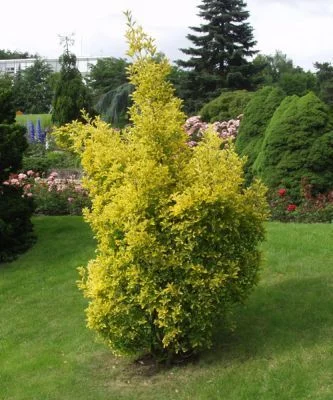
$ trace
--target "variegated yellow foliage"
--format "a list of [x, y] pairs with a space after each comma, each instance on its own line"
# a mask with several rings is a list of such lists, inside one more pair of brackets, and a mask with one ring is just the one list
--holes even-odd
[[220, 141], [214, 134], [207, 132], [202, 142], [192, 150], [186, 144], [187, 137], [183, 130], [185, 117], [181, 110], [181, 101], [174, 96], [174, 90], [166, 78], [171, 68], [166, 58], [156, 62], [156, 49], [154, 43], [140, 28], [136, 28], [129, 18], [128, 34], [129, 52], [134, 61], [129, 70], [129, 78], [136, 88], [130, 113], [132, 123], [123, 133], [113, 129], [98, 118], [85, 124], [74, 122], [56, 131], [57, 139], [80, 154], [85, 172], [84, 184], [92, 199], [92, 210], [85, 210], [85, 218], [91, 225], [98, 242], [96, 259], [90, 261], [88, 267], [81, 269], [82, 278], [80, 285], [89, 301], [87, 312], [88, 326], [100, 333], [115, 353], [125, 353], [150, 351], [161, 358], [210, 346], [213, 326], [232, 304], [245, 298], [257, 280], [260, 257], [257, 246], [264, 236], [263, 222], [266, 217], [265, 189], [258, 181], [247, 189], [243, 188], [243, 161], [239, 159], [232, 146], [221, 151]]

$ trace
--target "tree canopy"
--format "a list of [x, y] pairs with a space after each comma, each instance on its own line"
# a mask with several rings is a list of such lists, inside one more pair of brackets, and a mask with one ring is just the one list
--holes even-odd
[[314, 65], [317, 70], [316, 75], [317, 75], [318, 83], [319, 95], [320, 99], [330, 106], [330, 108], [333, 108], [333, 64], [326, 62], [322, 63], [316, 62]]
[[35, 58], [37, 57], [37, 54], [30, 54], [27, 52], [23, 52], [15, 50], [15, 51], [0, 49], [0, 60], [20, 59]]
[[129, 64], [125, 59], [120, 58], [110, 57], [111, 58], [99, 59], [95, 65], [91, 66], [89, 75], [87, 80], [88, 84], [92, 91], [94, 106], [97, 112], [101, 114], [105, 119], [117, 126], [121, 126], [128, 122], [127, 110], [130, 104], [130, 95], [133, 90], [133, 86], [128, 82], [126, 70]]
[[304, 71], [300, 66], [295, 66], [292, 60], [285, 54], [281, 51], [277, 50], [273, 55], [258, 54], [253, 61], [254, 69], [254, 73], [252, 77], [252, 82], [259, 87], [268, 86], [274, 86], [279, 87], [288, 95], [295, 95], [302, 96], [306, 94], [310, 91], [315, 91], [317, 83], [315, 74], [309, 71]]
[[15, 122], [15, 115], [14, 96], [12, 86], [12, 78], [8, 75], [0, 75], [0, 124], [11, 124]]
[[15, 74], [14, 81], [14, 94], [16, 110], [31, 114], [38, 113], [46, 113], [50, 112], [51, 104], [52, 104], [53, 92], [51, 82], [51, 77], [53, 73], [52, 69], [46, 61], [40, 58], [36, 58], [34, 64], [24, 70], [20, 70]]

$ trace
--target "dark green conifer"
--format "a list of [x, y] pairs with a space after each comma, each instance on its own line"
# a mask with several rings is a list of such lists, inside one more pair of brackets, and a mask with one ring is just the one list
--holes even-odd
[[32, 200], [23, 196], [23, 192], [21, 187], [9, 184], [10, 175], [17, 172], [21, 166], [23, 153], [27, 146], [27, 142], [25, 136], [25, 128], [15, 124], [15, 109], [13, 103], [13, 98], [12, 87], [8, 85], [9, 80], [5, 77], [0, 77], [0, 262], [7, 261], [11, 259], [29, 247], [33, 241], [32, 226], [30, 219], [33, 209]]
[[59, 59], [61, 66], [59, 77], [56, 84], [55, 93], [53, 103], [52, 120], [59, 126], [80, 118], [82, 110], [90, 111], [92, 100], [87, 87], [83, 81], [82, 76], [76, 65], [76, 56], [69, 51], [69, 44], [74, 42], [70, 38], [65, 37], [61, 39], [65, 44], [65, 49], [63, 54]]
[[287, 188], [292, 198], [297, 201], [301, 199], [301, 183], [304, 179], [313, 186], [313, 194], [330, 190], [333, 186], [332, 175], [332, 165], [331, 156], [333, 152], [332, 133], [332, 127], [327, 106], [317, 97], [312, 92], [300, 98], [296, 96], [287, 97], [281, 104], [274, 114], [267, 128], [260, 153], [253, 166], [254, 173], [258, 176], [272, 189], [283, 187]]
[[252, 97], [244, 111], [244, 115], [239, 130], [236, 141], [236, 149], [239, 154], [248, 158], [245, 167], [245, 172], [247, 180], [250, 181], [253, 177], [252, 167], [261, 149], [265, 131], [275, 111], [278, 107], [284, 97], [284, 93], [281, 89], [267, 86], [256, 92]]
[[199, 15], [205, 22], [198, 27], [189, 27], [194, 33], [188, 34], [187, 38], [193, 43], [193, 47], [180, 50], [185, 54], [189, 56], [189, 60], [177, 60], [178, 65], [190, 69], [190, 74], [187, 81], [188, 95], [193, 102], [193, 107], [199, 108], [205, 102], [219, 95], [221, 88], [248, 89], [250, 84], [249, 76], [251, 72], [251, 66], [246, 58], [256, 53], [253, 49], [256, 43], [253, 37], [252, 28], [248, 22], [249, 13], [246, 9], [246, 2], [239, 0], [203, 0], [199, 7]]

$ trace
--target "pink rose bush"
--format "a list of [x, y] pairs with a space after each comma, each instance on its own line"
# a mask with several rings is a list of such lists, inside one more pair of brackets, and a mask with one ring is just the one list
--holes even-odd
[[35, 171], [30, 170], [25, 173], [15, 174], [10, 175], [8, 179], [2, 184], [24, 189], [22, 197], [33, 199], [35, 206], [35, 213], [47, 215], [64, 215], [68, 214], [75, 215], [80, 215], [82, 212], [82, 208], [90, 206], [90, 202], [86, 191], [82, 188], [81, 181], [72, 176], [65, 178], [60, 178], [56, 171], [51, 172], [46, 178], [42, 178]]

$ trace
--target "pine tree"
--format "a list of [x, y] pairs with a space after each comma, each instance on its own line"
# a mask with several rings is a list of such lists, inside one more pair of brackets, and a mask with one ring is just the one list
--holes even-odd
[[245, 10], [246, 4], [243, 0], [205, 0], [197, 7], [201, 10], [198, 15], [206, 21], [198, 27], [190, 27], [195, 33], [186, 36], [195, 46], [180, 50], [185, 54], [191, 57], [187, 60], [178, 60], [176, 64], [190, 69], [191, 73], [187, 83], [189, 93], [192, 98], [197, 99], [197, 104], [193, 103], [193, 107], [198, 108], [206, 101], [218, 96], [221, 88], [248, 89], [250, 84], [251, 64], [246, 59], [256, 53], [253, 49], [256, 43], [253, 37], [252, 28], [246, 21], [249, 17], [249, 12]]

